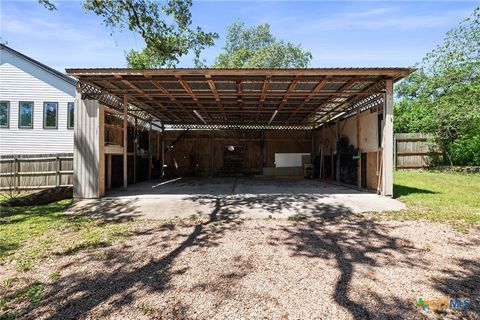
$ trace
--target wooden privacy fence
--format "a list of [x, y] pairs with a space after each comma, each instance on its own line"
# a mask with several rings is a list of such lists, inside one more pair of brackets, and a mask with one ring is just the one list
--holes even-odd
[[73, 154], [64, 154], [47, 154], [25, 155], [10, 155], [0, 157], [0, 190], [9, 190], [16, 189], [21, 190], [45, 188], [55, 186], [73, 186]]
[[440, 153], [438, 147], [432, 140], [432, 136], [427, 134], [419, 133], [397, 133], [394, 135], [395, 169], [414, 169], [427, 167], [431, 165], [431, 161], [430, 156], [433, 154], [440, 156], [441, 152]]

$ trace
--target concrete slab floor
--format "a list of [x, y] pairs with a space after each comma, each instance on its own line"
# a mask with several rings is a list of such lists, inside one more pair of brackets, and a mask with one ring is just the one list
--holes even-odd
[[127, 191], [115, 190], [108, 193], [106, 197], [98, 200], [84, 200], [77, 203], [72, 207], [71, 211], [86, 211], [94, 215], [110, 216], [114, 219], [120, 219], [130, 217], [138, 217], [148, 219], [164, 219], [194, 217], [209, 217], [214, 211], [217, 217], [268, 218], [287, 218], [299, 215], [334, 216], [350, 213], [397, 210], [405, 208], [404, 204], [397, 200], [328, 183], [317, 180], [265, 178], [178, 178], [176, 179], [144, 182], [129, 186]]

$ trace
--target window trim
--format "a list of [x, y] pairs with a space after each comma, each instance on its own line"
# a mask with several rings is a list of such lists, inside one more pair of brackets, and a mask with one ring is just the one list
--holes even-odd
[[[34, 107], [35, 109], [34, 102], [32, 101], [19, 101], [18, 118], [18, 128], [21, 129], [33, 129], [34, 125]], [[20, 115], [21, 107], [22, 103], [26, 103], [31, 104], [31, 111], [32, 109], [31, 116], [31, 126], [22, 126], [21, 123], [21, 113]]]
[[[59, 103], [57, 102], [50, 101], [47, 101], [43, 102], [43, 129], [54, 129], [52, 130], [58, 129], [58, 125]], [[49, 104], [54, 104], [56, 105], [55, 114], [55, 126], [53, 127], [47, 127], [46, 124], [46, 105]]]
[[73, 102], [67, 102], [67, 129], [74, 129], [74, 123], [73, 126], [70, 126], [70, 121], [71, 119], [69, 107], [71, 103], [73, 106], [73, 113], [75, 109], [75, 103]]
[[1, 99], [0, 103], [6, 103], [7, 105], [7, 124], [5, 125], [1, 125], [0, 123], [0, 128], [8, 128], [6, 129], [10, 128], [10, 101], [2, 100]]

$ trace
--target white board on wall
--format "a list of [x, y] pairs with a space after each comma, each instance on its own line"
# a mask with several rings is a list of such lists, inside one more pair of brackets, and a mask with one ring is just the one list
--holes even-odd
[[310, 153], [275, 153], [275, 167], [302, 167], [302, 156], [306, 156], [304, 155], [310, 156]]

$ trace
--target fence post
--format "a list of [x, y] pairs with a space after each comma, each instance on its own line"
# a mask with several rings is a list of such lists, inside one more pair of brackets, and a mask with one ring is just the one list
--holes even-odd
[[17, 158], [15, 155], [13, 158], [13, 171], [14, 169], [13, 185], [14, 191], [17, 192], [18, 188], [18, 180], [17, 182], [18, 176], [18, 169]]
[[56, 158], [56, 186], [59, 186], [60, 184], [60, 163], [59, 156], [57, 153]]
[[397, 139], [396, 141], [397, 136], [395, 132], [393, 139], [393, 148], [394, 152], [393, 150], [394, 156], [394, 170], [397, 170]]

